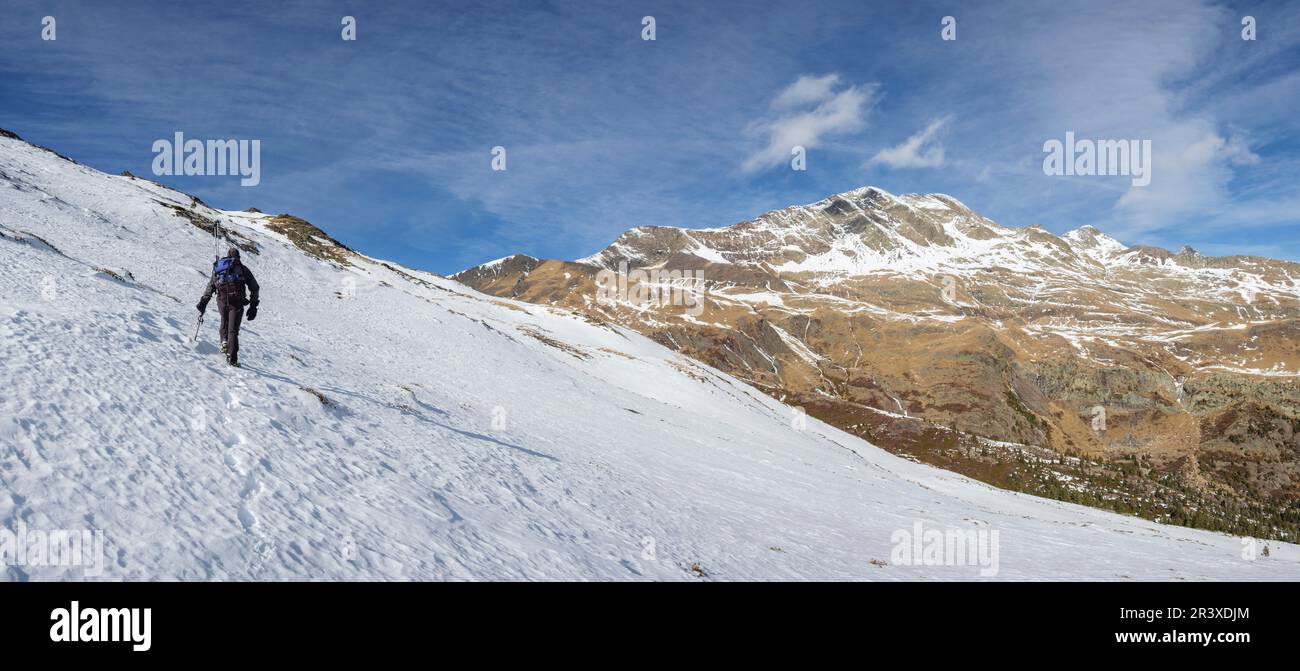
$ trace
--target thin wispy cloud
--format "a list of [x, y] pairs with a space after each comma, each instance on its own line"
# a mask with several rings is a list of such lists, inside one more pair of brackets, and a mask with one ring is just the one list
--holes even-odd
[[1232, 167], [1253, 165], [1260, 162], [1260, 157], [1252, 152], [1240, 136], [1224, 137], [1210, 130], [1180, 142], [1170, 143], [1157, 167], [1161, 170], [1161, 182], [1152, 181], [1156, 188], [1133, 188], [1124, 193], [1115, 207], [1148, 217], [1147, 221], [1159, 225], [1172, 215], [1187, 211], [1193, 207], [1204, 209], [1220, 204], [1224, 197], [1224, 183], [1232, 177]]
[[865, 127], [867, 115], [878, 100], [879, 86], [875, 84], [853, 85], [841, 85], [840, 75], [831, 74], [818, 77], [804, 75], [781, 91], [770, 104], [776, 116], [759, 120], [749, 125], [749, 134], [766, 139], [766, 145], [746, 158], [741, 167], [744, 172], [751, 173], [788, 162], [795, 147], [801, 147], [807, 150], [820, 147], [825, 139], [855, 132]]
[[838, 74], [832, 73], [821, 76], [815, 76], [805, 75], [798, 78], [795, 82], [784, 89], [771, 103], [772, 109], [783, 110], [810, 104], [822, 102], [832, 97], [835, 88], [839, 86], [841, 80]]
[[938, 167], [944, 164], [945, 152], [943, 144], [939, 140], [938, 135], [949, 125], [951, 117], [943, 117], [930, 122], [927, 126], [898, 145], [881, 150], [869, 161], [868, 165], [881, 164], [896, 168], [925, 168]]

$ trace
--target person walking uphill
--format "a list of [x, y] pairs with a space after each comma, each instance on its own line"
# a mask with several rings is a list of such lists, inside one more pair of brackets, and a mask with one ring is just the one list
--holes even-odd
[[[259, 286], [250, 270], [240, 262], [239, 249], [232, 247], [225, 258], [219, 259], [214, 265], [214, 270], [202, 298], [196, 307], [203, 314], [211, 297], [216, 293], [220, 319], [220, 336], [222, 352], [227, 354], [228, 365], [238, 367], [238, 338], [241, 322], [244, 315], [244, 305], [248, 306], [247, 317], [249, 321], [255, 320], [259, 302]], [[248, 296], [244, 293], [247, 288]]]

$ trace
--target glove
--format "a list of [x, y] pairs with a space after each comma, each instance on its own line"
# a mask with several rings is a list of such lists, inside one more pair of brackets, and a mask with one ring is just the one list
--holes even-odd
[[197, 309], [201, 314], [205, 312], [206, 308], [206, 301], [200, 301], [196, 306]]
[[246, 316], [249, 321], [255, 320], [257, 315], [257, 305], [252, 305], [247, 311]]

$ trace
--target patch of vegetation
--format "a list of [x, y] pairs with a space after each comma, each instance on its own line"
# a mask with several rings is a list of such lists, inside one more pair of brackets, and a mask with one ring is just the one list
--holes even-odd
[[106, 275], [122, 283], [134, 283], [135, 279], [129, 271], [125, 271], [125, 277], [111, 269], [100, 267], [95, 267], [94, 270], [98, 273]]
[[[239, 233], [228, 228], [221, 226], [215, 221], [193, 210], [181, 206], [155, 199], [156, 203], [172, 211], [174, 215], [185, 219], [209, 236], [216, 234], [218, 238], [223, 239], [228, 245], [235, 246], [243, 252], [257, 254], [261, 251], [255, 242]], [[225, 249], [220, 250], [223, 254]]]
[[588, 354], [573, 346], [555, 339], [543, 333], [537, 328], [524, 325], [516, 327], [519, 331], [528, 335], [547, 345], [565, 352], [579, 359], [586, 359], [590, 358]]
[[693, 379], [703, 383], [707, 383], [708, 379], [692, 366], [675, 361], [669, 361], [668, 364], [673, 368]]
[[337, 407], [337, 404], [332, 400], [325, 396], [323, 393], [316, 389], [311, 387], [300, 387], [300, 389], [314, 396], [320, 402], [323, 407], [330, 408]]
[[349, 266], [355, 256], [355, 252], [305, 220], [288, 214], [281, 214], [270, 218], [265, 225], [269, 230], [285, 236], [297, 247], [313, 257], [343, 266]]
[[1044, 423], [1042, 419], [1029, 408], [1023, 404], [1016, 394], [1008, 390], [1005, 395], [1008, 405], [1019, 414], [1026, 419], [1030, 427], [1038, 428]]
[[27, 231], [19, 231], [22, 235], [39, 242], [43, 245], [61, 256], [67, 256], [63, 252], [43, 238]]
[[517, 305], [511, 303], [507, 303], [503, 301], [490, 301], [493, 305], [514, 311], [530, 314], [527, 310]]
[[[450, 290], [418, 277], [403, 269], [386, 262], [379, 262], [380, 266], [401, 277], [409, 282], [431, 290], [435, 290], [447, 292]], [[429, 273], [436, 276], [436, 273]]]
[[[1159, 522], [1266, 540], [1293, 542], [1300, 538], [1300, 500], [1284, 495], [1258, 501], [1188, 481], [1185, 459], [1154, 467], [1142, 463], [1061, 455], [1047, 448], [1000, 443], [912, 418], [904, 419], [878, 414], [857, 404], [821, 396], [795, 399], [787, 398], [782, 402], [805, 406], [807, 413], [900, 456], [966, 475], [1000, 488], [1113, 511]], [[782, 401], [783, 390], [760, 387], [767, 394]]]

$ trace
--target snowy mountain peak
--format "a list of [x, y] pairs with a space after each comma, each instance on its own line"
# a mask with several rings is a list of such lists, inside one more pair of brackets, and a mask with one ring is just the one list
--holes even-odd
[[814, 203], [802, 206], [808, 208], [826, 209], [838, 201], [848, 201], [861, 208], [883, 210], [892, 207], [917, 208], [924, 210], [950, 210], [954, 212], [970, 212], [969, 208], [957, 199], [949, 195], [940, 193], [909, 193], [896, 195], [882, 188], [874, 186], [863, 186], [855, 189], [830, 196]]
[[[896, 195], [878, 187], [864, 186], [811, 203], [783, 208], [727, 227], [695, 229], [648, 225], [628, 230], [602, 251], [575, 261], [580, 264], [613, 269], [621, 262], [642, 267], [672, 265], [684, 268], [720, 264], [817, 275], [823, 284], [828, 278], [897, 275], [918, 278], [939, 274], [968, 275], [996, 267], [1020, 273], [1072, 276], [1083, 279], [1103, 269], [1121, 265], [1180, 267], [1200, 272], [1242, 265], [1236, 260], [1205, 257], [1191, 250], [1173, 254], [1164, 249], [1147, 246], [1129, 247], [1088, 224], [1058, 237], [1040, 225], [1010, 228], [982, 216], [952, 196], [938, 193]], [[1247, 263], [1249, 271], [1258, 272], [1257, 264]], [[1280, 275], [1284, 280], [1292, 276], [1285, 270]], [[1290, 264], [1262, 260], [1266, 264]]]
[[577, 262], [611, 269], [622, 261], [649, 267], [666, 263], [688, 264], [690, 257], [709, 263], [772, 267], [780, 271], [862, 275], [904, 272], [912, 274], [957, 271], [993, 262], [1019, 266], [1025, 256], [1070, 262], [1071, 254], [1055, 237], [1041, 230], [1009, 229], [975, 213], [954, 197], [939, 193], [894, 195], [879, 187], [865, 186], [811, 203], [768, 212], [756, 218], [724, 228], [686, 229], [667, 227], [640, 227], [627, 231], [605, 249]]
[[1085, 225], [1066, 233], [1062, 237], [1076, 251], [1105, 265], [1128, 249], [1124, 244], [1102, 232], [1092, 225]]

